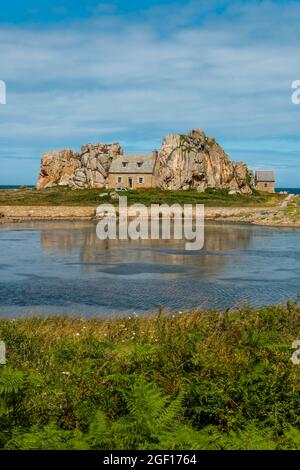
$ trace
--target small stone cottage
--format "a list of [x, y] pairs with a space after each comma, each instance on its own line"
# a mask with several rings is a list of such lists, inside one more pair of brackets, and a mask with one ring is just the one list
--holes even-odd
[[271, 193], [275, 193], [275, 176], [274, 171], [256, 171], [255, 176], [255, 186], [258, 191], [262, 191]]
[[108, 179], [108, 188], [117, 188], [119, 187], [131, 189], [150, 188], [154, 187], [156, 183], [154, 174], [156, 162], [159, 153], [155, 150], [150, 155], [144, 154], [134, 154], [122, 155], [113, 160], [110, 167]]

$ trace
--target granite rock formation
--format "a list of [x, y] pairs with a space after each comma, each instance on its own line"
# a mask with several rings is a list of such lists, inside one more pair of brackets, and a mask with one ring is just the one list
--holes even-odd
[[74, 152], [71, 150], [56, 151], [47, 153], [42, 157], [41, 164], [41, 169], [38, 180], [37, 189], [48, 188], [56, 186], [65, 186], [75, 188], [100, 188], [104, 187], [112, 160], [118, 156], [123, 154], [123, 150], [119, 144], [104, 144], [98, 143], [94, 145], [90, 144], [81, 146], [81, 152]]
[[186, 135], [171, 134], [164, 137], [156, 168], [157, 182], [158, 186], [163, 189], [175, 190], [180, 189], [190, 189], [194, 188], [200, 191], [204, 191], [207, 187], [216, 188], [227, 188], [233, 191], [244, 193], [251, 193], [254, 183], [252, 173], [243, 162], [232, 162], [220, 145], [216, 143], [215, 139], [207, 137], [201, 128], [190, 132]]
[[[254, 183], [252, 174], [244, 163], [231, 161], [220, 145], [216, 143], [214, 138], [207, 137], [201, 128], [190, 132], [186, 135], [173, 134], [165, 136], [155, 166], [156, 186], [162, 189], [174, 190], [181, 189], [195, 189], [202, 192], [207, 188], [227, 188], [233, 192], [251, 193]], [[90, 144], [81, 146], [81, 152], [75, 152], [68, 150], [46, 153], [41, 160], [41, 169], [38, 182], [37, 189], [47, 188], [59, 185], [74, 188], [102, 188], [106, 186], [111, 162], [117, 157], [123, 154], [123, 148], [117, 143], [109, 144], [98, 143], [94, 145]]]

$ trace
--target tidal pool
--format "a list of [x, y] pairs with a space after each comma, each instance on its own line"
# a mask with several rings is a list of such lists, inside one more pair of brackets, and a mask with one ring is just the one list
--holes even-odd
[[93, 222], [35, 222], [0, 226], [0, 316], [14, 318], [23, 315], [57, 315], [61, 314], [86, 316], [142, 313], [156, 310], [159, 305], [176, 312], [198, 307], [203, 309], [237, 307], [243, 304], [262, 305], [295, 299], [300, 290], [300, 230], [207, 222], [205, 229], [205, 247], [200, 251], [184, 251], [184, 241], [100, 241], [96, 236], [96, 227]]

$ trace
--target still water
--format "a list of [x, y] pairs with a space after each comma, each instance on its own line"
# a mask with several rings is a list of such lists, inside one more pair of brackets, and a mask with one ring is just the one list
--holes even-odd
[[175, 311], [196, 307], [208, 308], [217, 307], [223, 309], [244, 304], [261, 305], [294, 299], [300, 291], [300, 229], [273, 228], [244, 225], [206, 223], [204, 250], [188, 252], [184, 250], [184, 242], [175, 240], [167, 241], [101, 241], [97, 239], [94, 222], [71, 222], [35, 222], [0, 226], [0, 316], [14, 318], [26, 314], [72, 314], [88, 316], [153, 311], [160, 305]]

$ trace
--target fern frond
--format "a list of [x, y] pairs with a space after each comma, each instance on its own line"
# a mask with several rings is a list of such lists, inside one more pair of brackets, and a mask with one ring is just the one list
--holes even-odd
[[300, 450], [300, 430], [292, 426], [291, 426], [287, 428], [284, 433], [285, 438], [287, 439], [289, 443], [288, 448], [291, 449], [291, 448], [294, 450]]
[[157, 419], [161, 414], [165, 406], [168, 398], [163, 396], [160, 390], [155, 384], [150, 384], [141, 379], [136, 381], [131, 390], [130, 394], [128, 395], [126, 400], [128, 409], [132, 419], [136, 420], [138, 422], [142, 421], [146, 423], [152, 424], [152, 420]]
[[98, 410], [95, 414], [90, 424], [88, 433], [87, 440], [93, 449], [105, 449], [109, 441], [110, 431], [106, 417], [102, 411]]
[[172, 425], [177, 418], [183, 413], [183, 401], [185, 396], [185, 392], [184, 391], [180, 391], [177, 397], [170, 403], [168, 407], [163, 410], [162, 411], [158, 421], [159, 426], [162, 428], [168, 427]]
[[225, 450], [276, 450], [276, 444], [273, 439], [271, 430], [267, 428], [265, 429], [260, 429], [253, 423], [249, 423], [245, 428], [236, 432], [231, 432], [228, 437], [224, 439], [223, 444]]
[[16, 393], [23, 387], [24, 383], [25, 376], [23, 372], [18, 370], [15, 370], [9, 367], [6, 367], [2, 369], [0, 376], [0, 395], [8, 395], [12, 393]]
[[36, 427], [31, 428], [30, 432], [22, 433], [20, 430], [15, 432], [11, 440], [6, 444], [5, 449], [12, 450], [71, 450], [88, 449], [88, 446], [82, 438], [82, 434], [78, 431], [67, 431], [59, 429], [53, 424], [49, 424], [40, 430]]

